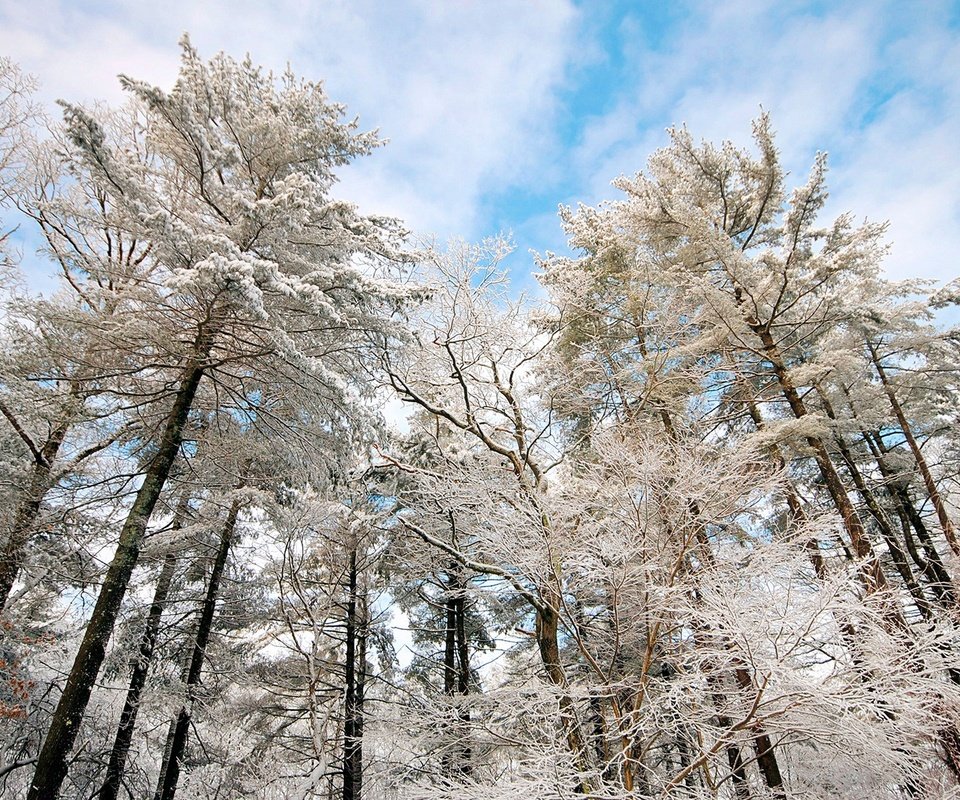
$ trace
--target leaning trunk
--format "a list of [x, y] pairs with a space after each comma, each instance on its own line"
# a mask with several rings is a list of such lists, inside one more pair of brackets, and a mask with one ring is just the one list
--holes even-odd
[[867, 346], [873, 363], [900, 428], [918, 466], [923, 482], [949, 545], [955, 554], [960, 556], [960, 542], [957, 537], [956, 531], [930, 469], [914, 436], [910, 425], [873, 344], [868, 342]]
[[[806, 440], [811, 449], [827, 490], [840, 515], [855, 553], [862, 562], [861, 573], [867, 592], [871, 593], [887, 588], [887, 581], [868, 537], [862, 521], [848, 495], [838, 472], [822, 439], [814, 435], [808, 435]], [[782, 394], [796, 419], [803, 419], [808, 412], [801, 396], [790, 377], [779, 350], [769, 330], [762, 326], [754, 326], [762, 344], [764, 354], [770, 362]]]
[[186, 697], [177, 717], [171, 723], [165, 748], [155, 800], [173, 800], [176, 792], [182, 760], [186, 745], [191, 718], [213, 622], [220, 584], [229, 553], [240, 507], [240, 498], [235, 498], [231, 505], [221, 536], [219, 547], [215, 557], [201, 611], [190, 661], [185, 674]]
[[197, 341], [198, 357], [186, 368], [153, 458], [122, 529], [116, 553], [104, 579], [99, 596], [39, 755], [35, 772], [27, 800], [54, 800], [66, 775], [69, 755], [77, 736], [83, 715], [106, 654], [106, 650], [132, 573], [137, 563], [140, 549], [153, 510], [160, 496], [180, 447], [188, 415], [204, 372], [204, 361], [212, 344], [208, 333], [201, 331]]
[[[892, 522], [873, 491], [868, 485], [861, 472], [854, 456], [842, 434], [838, 431], [834, 435], [834, 442], [849, 475], [856, 489], [874, 520], [887, 548], [894, 566], [913, 599], [918, 610], [925, 619], [929, 619], [933, 612], [923, 590], [917, 581], [910, 567], [907, 555], [898, 538]], [[839, 420], [826, 393], [818, 384], [817, 389], [823, 408], [829, 419], [835, 422]]]
[[[128, 690], [111, 754], [104, 783], [100, 791], [99, 800], [117, 800], [126, 760], [130, 747], [143, 691], [151, 664], [154, 650], [176, 563], [176, 556], [171, 552], [165, 556], [144, 631], [141, 638], [138, 655], [133, 665]], [[181, 529], [187, 509], [188, 499], [185, 495], [177, 511], [173, 524], [173, 530]]]
[[44, 498], [50, 489], [50, 480], [53, 463], [56, 459], [69, 428], [68, 424], [60, 423], [47, 440], [34, 463], [26, 496], [21, 501], [14, 518], [14, 522], [0, 560], [0, 611], [4, 610], [24, 560], [26, 545], [30, 538]]

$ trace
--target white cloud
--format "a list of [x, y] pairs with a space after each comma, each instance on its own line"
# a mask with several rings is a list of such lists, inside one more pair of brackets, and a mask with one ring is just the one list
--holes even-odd
[[[956, 275], [953, 254], [960, 246], [960, 170], [955, 143], [960, 137], [960, 58], [956, 36], [945, 23], [951, 5], [945, 0], [906, 5], [890, 0], [854, 0], [817, 6], [798, 1], [695, 2], [674, 7], [675, 25], [660, 31], [638, 4], [611, 25], [620, 32], [622, 52], [614, 54], [604, 36], [613, 12], [567, 0], [459, 2], [348, 0], [256, 2], [252, 0], [72, 3], [61, 0], [38, 0], [30, 5], [7, 3], [0, 7], [0, 49], [44, 81], [44, 98], [119, 100], [118, 71], [169, 87], [177, 70], [176, 39], [187, 29], [202, 55], [251, 53], [255, 61], [280, 71], [289, 61], [297, 75], [324, 79], [330, 95], [360, 117], [363, 128], [378, 127], [391, 144], [344, 170], [340, 192], [368, 211], [401, 216], [414, 230], [475, 238], [495, 232], [488, 217], [492, 198], [512, 189], [544, 197], [543, 187], [564, 185], [567, 196], [554, 196], [513, 224], [522, 250], [513, 260], [518, 270], [532, 268], [525, 247], [557, 247], [560, 228], [552, 217], [556, 202], [595, 202], [613, 196], [610, 179], [641, 170], [651, 150], [665, 142], [664, 127], [686, 122], [696, 136], [745, 142], [760, 105], [771, 111], [786, 165], [799, 183], [818, 148], [831, 151], [832, 212], [852, 209], [860, 216], [891, 219], [892, 274]], [[588, 120], [576, 120], [577, 106], [561, 107], [563, 88], [615, 54], [620, 61], [607, 113]], [[558, 130], [571, 127], [582, 131], [578, 145], [566, 149]]]
[[562, 81], [574, 37], [577, 14], [569, 0], [536, 3], [476, 2], [442, 4], [419, 0], [401, 3], [328, 1], [324, 2], [194, 2], [79, 4], [42, 0], [29, 6], [8, 4], [0, 14], [0, 48], [43, 81], [45, 98], [118, 100], [121, 94], [115, 76], [119, 71], [167, 87], [176, 76], [176, 41], [185, 29], [203, 56], [222, 50], [238, 57], [249, 51], [256, 62], [281, 71], [289, 61], [298, 75], [324, 80], [332, 99], [348, 103], [348, 115], [359, 114], [363, 128], [379, 128], [391, 145], [344, 171], [341, 192], [368, 211], [399, 215], [416, 229], [476, 236], [486, 232], [476, 214], [480, 195], [499, 184], [528, 179], [544, 143], [550, 141], [555, 91]]
[[[642, 170], [649, 152], [665, 142], [664, 127], [685, 122], [696, 137], [747, 143], [750, 121], [762, 107], [771, 112], [785, 164], [798, 184], [803, 181], [816, 149], [826, 149], [831, 155], [832, 214], [851, 209], [859, 216], [890, 220], [893, 251], [885, 266], [893, 277], [929, 276], [944, 279], [958, 274], [954, 254], [960, 244], [960, 163], [955, 150], [960, 135], [960, 46], [943, 21], [949, 5], [934, 2], [908, 7], [888, 1], [829, 4], [821, 15], [808, 12], [805, 4], [756, 2], [698, 5], [675, 33], [655, 51], [645, 46], [627, 47], [627, 59], [637, 90], [623, 95], [615, 109], [588, 125], [574, 161], [582, 172], [583, 199], [592, 202], [615, 195], [607, 183], [614, 175]], [[886, 91], [895, 95], [877, 109]]]

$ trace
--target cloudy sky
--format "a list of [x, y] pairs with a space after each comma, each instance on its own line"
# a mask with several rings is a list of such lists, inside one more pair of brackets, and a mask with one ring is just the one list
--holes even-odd
[[179, 36], [186, 31], [204, 56], [222, 50], [280, 71], [288, 64], [302, 77], [325, 80], [328, 93], [391, 143], [344, 172], [340, 192], [369, 212], [395, 214], [418, 232], [473, 239], [511, 231], [518, 248], [510, 263], [519, 285], [530, 283], [531, 250], [560, 249], [564, 241], [555, 215], [558, 203], [594, 203], [617, 196], [609, 181], [641, 169], [652, 150], [666, 142], [665, 128], [685, 122], [696, 137], [749, 142], [750, 122], [761, 107], [771, 112], [786, 166], [799, 184], [818, 149], [831, 153], [831, 214], [849, 210], [869, 219], [890, 219], [893, 250], [886, 267], [894, 277], [952, 278], [960, 272], [960, 3], [943, 0], [881, 0], [814, 2], [783, 0], [637, 0], [633, 2], [553, 0], [334, 0], [83, 2], [0, 0], [0, 50], [41, 80], [43, 101], [120, 101], [119, 72], [169, 88], [176, 74]]

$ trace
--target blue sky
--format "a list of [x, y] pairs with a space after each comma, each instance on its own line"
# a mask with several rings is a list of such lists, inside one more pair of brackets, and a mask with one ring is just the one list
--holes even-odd
[[888, 272], [895, 277], [954, 278], [960, 271], [960, 3], [934, 0], [849, 2], [738, 0], [734, 2], [573, 2], [569, 0], [418, 2], [411, 0], [338, 0], [254, 2], [77, 2], [0, 0], [0, 50], [41, 79], [43, 100], [119, 101], [118, 72], [169, 87], [177, 71], [177, 38], [187, 30], [203, 55], [223, 50], [280, 71], [289, 62], [298, 75], [325, 80], [329, 93], [369, 128], [377, 127], [391, 144], [343, 172], [340, 192], [367, 211], [401, 216], [418, 233], [474, 239], [510, 230], [518, 246], [509, 263], [519, 285], [529, 285], [533, 262], [528, 251], [563, 247], [556, 206], [616, 198], [610, 180], [642, 169], [650, 152], [666, 142], [665, 128], [686, 122], [696, 137], [749, 142], [750, 121], [762, 107], [771, 112], [786, 166], [799, 184], [817, 149], [831, 153], [831, 215], [846, 211], [891, 222]]

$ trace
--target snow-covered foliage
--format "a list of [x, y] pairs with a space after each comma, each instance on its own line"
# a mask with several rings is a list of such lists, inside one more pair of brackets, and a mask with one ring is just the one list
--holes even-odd
[[[14, 280], [5, 294], [0, 346], [0, 590], [0, 797], [97, 798], [575, 799], [946, 798], [960, 796], [960, 723], [958, 343], [933, 312], [955, 302], [956, 286], [883, 280], [884, 224], [821, 219], [827, 192], [825, 155], [798, 189], [789, 188], [766, 116], [754, 123], [754, 149], [697, 142], [681, 127], [638, 175], [616, 179], [620, 200], [560, 210], [573, 255], [539, 258], [544, 303], [513, 299], [502, 267], [507, 241], [408, 248], [399, 222], [367, 216], [335, 196], [337, 170], [380, 145], [316, 84], [219, 55], [205, 62], [185, 38], [179, 77], [169, 92], [124, 76], [129, 103], [120, 109], [64, 105], [64, 122], [39, 135], [26, 77], [0, 60], [0, 197], [35, 226], [62, 290], [36, 298]], [[384, 399], [410, 410], [401, 431], [391, 430], [376, 409]]]

